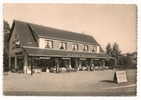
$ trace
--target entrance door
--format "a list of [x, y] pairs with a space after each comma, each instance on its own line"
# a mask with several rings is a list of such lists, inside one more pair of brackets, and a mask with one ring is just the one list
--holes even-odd
[[17, 59], [17, 65], [18, 69], [17, 67], [18, 72], [23, 72], [23, 68], [24, 62], [23, 56], [18, 56]]
[[15, 67], [15, 58], [13, 57], [9, 58], [11, 59], [11, 66], [10, 67], [11, 71], [14, 71]]

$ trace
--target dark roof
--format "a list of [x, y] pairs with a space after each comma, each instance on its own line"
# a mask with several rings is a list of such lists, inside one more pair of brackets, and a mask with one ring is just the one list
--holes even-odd
[[37, 43], [35, 37], [34, 39], [34, 35], [29, 28], [29, 27], [26, 23], [18, 21], [14, 21], [14, 22], [11, 29], [11, 33], [9, 38], [9, 40], [13, 32], [17, 32], [16, 33], [20, 41], [23, 46], [32, 46], [37, 47]]
[[[39, 36], [46, 37], [50, 37], [60, 39], [74, 40], [76, 41], [89, 43], [98, 45], [97, 41], [91, 36], [79, 33], [67, 31], [59, 29], [52, 28], [40, 25], [33, 24], [21, 21], [14, 20], [16, 21], [14, 21], [15, 25], [15, 28], [17, 28], [18, 32], [22, 34], [20, 34], [23, 40], [24, 38], [24, 40], [28, 39], [30, 40], [31, 38], [31, 42], [34, 42], [38, 35]], [[32, 34], [32, 38], [31, 36]]]
[[53, 56], [58, 57], [75, 57], [90, 58], [99, 58], [97, 57], [101, 58], [105, 57], [104, 58], [106, 57], [107, 59], [108, 57], [111, 58], [107, 55], [102, 53], [102, 54], [93, 53], [83, 52], [75, 52], [71, 51], [57, 50], [44, 49], [34, 48], [25, 47], [22, 49], [24, 49], [26, 53], [30, 56], [44, 56], [55, 57]]
[[33, 24], [29, 24], [35, 33], [41, 36], [48, 37], [46, 36], [53, 37], [54, 37], [62, 39], [74, 40], [82, 42], [92, 43], [93, 44], [97, 44], [96, 40], [91, 36], [79, 33], [67, 31], [59, 29], [52, 28], [44, 26]]

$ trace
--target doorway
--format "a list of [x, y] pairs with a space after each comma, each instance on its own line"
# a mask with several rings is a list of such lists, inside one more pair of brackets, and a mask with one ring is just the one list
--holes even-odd
[[17, 71], [19, 72], [23, 72], [24, 60], [23, 56], [17, 56]]

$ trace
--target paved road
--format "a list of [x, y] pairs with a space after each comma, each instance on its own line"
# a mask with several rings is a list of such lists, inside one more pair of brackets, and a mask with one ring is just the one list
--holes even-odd
[[72, 96], [70, 95], [77, 96], [118, 96], [118, 95], [122, 96], [126, 96], [130, 95], [131, 96], [136, 95], [136, 70], [127, 70], [127, 73], [128, 83], [118, 84], [113, 83], [114, 70], [109, 70], [105, 71], [87, 72], [81, 72], [61, 73], [57, 73], [59, 74], [53, 73], [46, 73], [34, 74], [33, 76], [27, 75], [22, 74], [10, 73], [9, 74], [4, 76], [4, 94], [7, 95], [57, 95], [62, 96], [60, 95], [67, 96]]

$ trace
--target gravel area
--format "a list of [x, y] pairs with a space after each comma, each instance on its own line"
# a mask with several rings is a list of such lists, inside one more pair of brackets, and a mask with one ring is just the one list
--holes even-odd
[[136, 95], [136, 72], [138, 71], [131, 69], [133, 70], [126, 70], [127, 72], [128, 83], [119, 84], [113, 83], [113, 79], [115, 70], [96, 71], [90, 72], [86, 71], [74, 72], [54, 73], [52, 73], [44, 72], [31, 75], [28, 75], [16, 73], [10, 73], [9, 71], [8, 75], [4, 75], [3, 80], [3, 87], [4, 95], [62, 95], [66, 96], [70, 95], [79, 96], [102, 96], [127, 95]]

